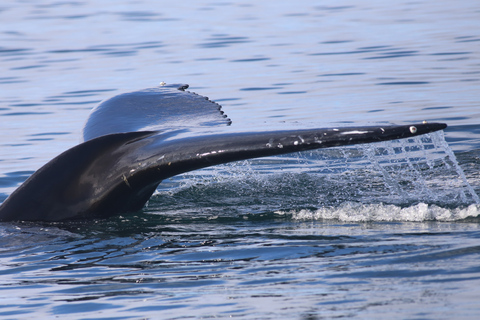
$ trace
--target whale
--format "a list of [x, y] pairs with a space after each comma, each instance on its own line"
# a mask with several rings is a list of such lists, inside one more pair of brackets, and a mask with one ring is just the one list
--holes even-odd
[[187, 90], [189, 85], [162, 83], [156, 87], [120, 94], [102, 102], [92, 110], [83, 128], [82, 142], [57, 156], [35, 172], [0, 205], [0, 221], [44, 221], [49, 222], [106, 218], [124, 213], [141, 210], [162, 181], [179, 174], [207, 167], [241, 160], [285, 154], [308, 150], [409, 138], [447, 128], [445, 123], [423, 123], [403, 125], [367, 126], [270, 130], [263, 128], [237, 130], [223, 111], [221, 106], [208, 98]]

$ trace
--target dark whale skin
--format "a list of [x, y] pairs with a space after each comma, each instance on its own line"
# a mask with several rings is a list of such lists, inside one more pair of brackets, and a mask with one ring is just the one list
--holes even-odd
[[220, 106], [204, 97], [187, 91], [188, 85], [169, 85], [119, 95], [103, 102], [93, 110], [86, 123], [83, 134], [84, 142], [60, 154], [37, 171], [6, 199], [0, 207], [0, 221], [55, 221], [104, 218], [122, 213], [141, 210], [162, 180], [182, 173], [228, 162], [316, 149], [413, 137], [446, 128], [446, 123], [426, 123], [396, 126], [370, 126], [267, 131], [237, 132], [230, 127], [231, 121], [223, 113]]

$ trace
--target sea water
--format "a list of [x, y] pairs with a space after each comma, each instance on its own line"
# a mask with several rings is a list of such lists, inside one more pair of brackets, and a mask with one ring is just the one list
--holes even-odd
[[0, 317], [7, 319], [57, 318], [88, 319], [185, 319], [190, 318], [293, 319], [349, 318], [358, 319], [477, 319], [480, 270], [479, 256], [480, 126], [479, 91], [480, 57], [478, 29], [480, 22], [480, 5], [475, 1], [395, 1], [299, 1], [292, 2], [264, 1], [167, 2], [161, 1], [8, 1], [0, 5], [0, 202], [37, 169], [61, 152], [79, 143], [83, 124], [93, 106], [117, 93], [159, 85], [160, 81], [190, 84], [190, 89], [220, 103], [237, 128], [324, 127], [429, 122], [445, 122], [450, 126], [442, 132], [411, 139], [307, 152], [271, 158], [244, 161], [184, 174], [164, 181], [143, 211], [101, 220], [60, 223], [0, 223]]

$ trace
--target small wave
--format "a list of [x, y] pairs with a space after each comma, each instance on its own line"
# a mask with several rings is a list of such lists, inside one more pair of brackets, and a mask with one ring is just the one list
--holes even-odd
[[468, 218], [476, 218], [480, 216], [480, 205], [476, 204], [472, 204], [467, 207], [461, 208], [443, 208], [436, 205], [421, 203], [407, 207], [403, 207], [389, 204], [366, 204], [351, 202], [347, 202], [335, 207], [325, 207], [315, 210], [302, 209], [298, 211], [280, 212], [276, 212], [279, 214], [291, 215], [293, 220], [337, 220], [345, 222], [392, 222], [396, 221], [409, 222], [436, 221], [457, 221], [464, 220]]

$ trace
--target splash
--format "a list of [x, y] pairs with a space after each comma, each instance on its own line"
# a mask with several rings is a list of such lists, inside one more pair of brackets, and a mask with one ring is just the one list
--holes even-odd
[[189, 173], [163, 183], [156, 195], [163, 212], [167, 203], [171, 204], [172, 210], [178, 213], [183, 207], [189, 212], [205, 212], [221, 216], [229, 213], [240, 215], [262, 212], [273, 212], [300, 220], [309, 219], [335, 219], [345, 221], [452, 221], [480, 215], [479, 198], [444, 138], [443, 131], [417, 137], [377, 143], [304, 152], [276, 157], [256, 159], [217, 166]]
[[361, 146], [362, 155], [357, 155], [350, 160], [357, 163], [361, 159], [368, 158], [369, 162], [368, 166], [382, 176], [384, 184], [390, 190], [389, 199], [385, 199], [380, 203], [367, 203], [356, 201], [348, 201], [335, 206], [328, 205], [315, 210], [308, 210], [304, 209], [289, 212], [294, 220], [308, 220], [331, 219], [350, 222], [383, 221], [455, 221], [478, 217], [480, 213], [480, 200], [459, 164], [453, 152], [445, 140], [442, 131], [418, 137]]
[[444, 204], [480, 204], [480, 199], [468, 181], [453, 152], [445, 140], [443, 131], [433, 133], [413, 138], [397, 140], [391, 142], [366, 145], [362, 148], [366, 157], [370, 160], [372, 167], [382, 175], [387, 187], [407, 201], [415, 201], [419, 200]]

